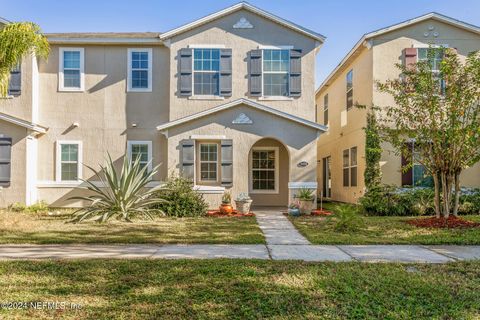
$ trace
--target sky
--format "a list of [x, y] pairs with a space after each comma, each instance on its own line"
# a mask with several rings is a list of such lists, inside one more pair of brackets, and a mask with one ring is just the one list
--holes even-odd
[[[476, 25], [480, 25], [480, 0], [329, 0], [249, 0], [248, 2], [269, 12], [326, 36], [326, 41], [317, 56], [316, 71], [316, 86], [320, 84], [365, 33], [407, 20], [434, 11]], [[164, 32], [239, 2], [234, 0], [183, 0], [179, 1], [147, 0], [82, 0], [78, 1], [30, 0], [0, 0], [0, 16], [11, 21], [32, 21], [38, 23], [46, 33], [61, 32], [142, 32], [147, 31]]]

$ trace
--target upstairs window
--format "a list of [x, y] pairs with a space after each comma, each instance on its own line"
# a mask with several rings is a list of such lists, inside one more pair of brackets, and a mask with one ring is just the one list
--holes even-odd
[[59, 61], [60, 63], [59, 86], [60, 91], [84, 91], [84, 48], [60, 48], [60, 57]]
[[152, 49], [148, 48], [141, 48], [139, 49], [128, 49], [128, 91], [133, 92], [152, 92]]
[[433, 73], [435, 77], [439, 82], [440, 90], [443, 95], [445, 92], [445, 83], [440, 72], [441, 67], [441, 63], [443, 59], [444, 53], [442, 49], [436, 48], [417, 48], [417, 56], [418, 62], [428, 62], [430, 65]]
[[194, 86], [194, 95], [219, 96], [220, 53], [220, 49], [194, 49], [194, 57], [193, 61], [194, 67], [194, 74], [193, 78]]
[[346, 78], [346, 109], [349, 110], [353, 107], [353, 70], [351, 70], [347, 73]]
[[265, 49], [263, 52], [263, 90], [264, 96], [289, 96], [289, 80], [290, 58], [290, 54], [289, 50], [269, 49]]
[[323, 110], [324, 114], [324, 125], [328, 125], [329, 118], [328, 115], [328, 95], [327, 93], [324, 97], [324, 106]]

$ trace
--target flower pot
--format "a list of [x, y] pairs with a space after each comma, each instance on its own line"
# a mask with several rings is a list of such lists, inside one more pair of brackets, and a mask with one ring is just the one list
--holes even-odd
[[311, 200], [299, 200], [299, 205], [300, 213], [303, 214], [310, 214], [313, 208], [313, 201]]
[[231, 204], [228, 203], [228, 204], [223, 203], [221, 204], [219, 209], [221, 213], [227, 215], [232, 213], [233, 212], [233, 208]]
[[243, 200], [241, 201], [235, 200], [236, 208], [237, 211], [242, 214], [248, 214], [250, 211], [251, 204], [253, 200]]
[[300, 209], [296, 208], [291, 208], [289, 209], [288, 210], [288, 214], [292, 216], [300, 216]]

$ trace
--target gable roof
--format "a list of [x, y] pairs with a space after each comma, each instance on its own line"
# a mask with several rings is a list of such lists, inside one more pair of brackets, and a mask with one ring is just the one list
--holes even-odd
[[245, 98], [241, 98], [236, 100], [217, 106], [213, 108], [184, 117], [161, 125], [157, 126], [157, 130], [162, 131], [194, 120], [231, 108], [243, 104], [251, 107], [255, 109], [263, 111], [280, 117], [300, 124], [320, 131], [326, 131], [327, 127], [316, 123], [276, 109], [267, 106], [253, 101]]
[[18, 125], [27, 129], [43, 134], [47, 132], [48, 128], [28, 121], [3, 113], [0, 113], [0, 120], [2, 120], [13, 124]]
[[246, 2], [241, 2], [211, 14], [184, 25], [161, 34], [160, 39], [164, 40], [202, 25], [242, 9], [252, 12], [258, 15], [275, 22], [283, 26], [305, 35], [323, 43], [326, 38], [325, 36], [303, 27], [256, 7]]
[[102, 33], [92, 33], [89, 32], [85, 33], [49, 33], [45, 34], [50, 43], [62, 43], [95, 44], [163, 44], [159, 37], [160, 33], [156, 32], [130, 32], [116, 33], [112, 32]]
[[316, 94], [334, 77], [341, 68], [347, 61], [351, 57], [357, 53], [364, 43], [372, 38], [418, 23], [429, 19], [433, 19], [474, 33], [480, 34], [480, 27], [434, 12], [433, 12], [411, 19], [383, 28], [364, 34], [361, 38], [341, 61], [316, 90]]

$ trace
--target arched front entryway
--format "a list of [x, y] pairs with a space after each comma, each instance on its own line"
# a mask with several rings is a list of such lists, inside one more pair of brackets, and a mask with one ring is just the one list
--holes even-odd
[[287, 206], [288, 202], [289, 160], [289, 154], [287, 148], [278, 140], [271, 138], [265, 138], [256, 142], [249, 151], [249, 194], [253, 201], [253, 206]]

